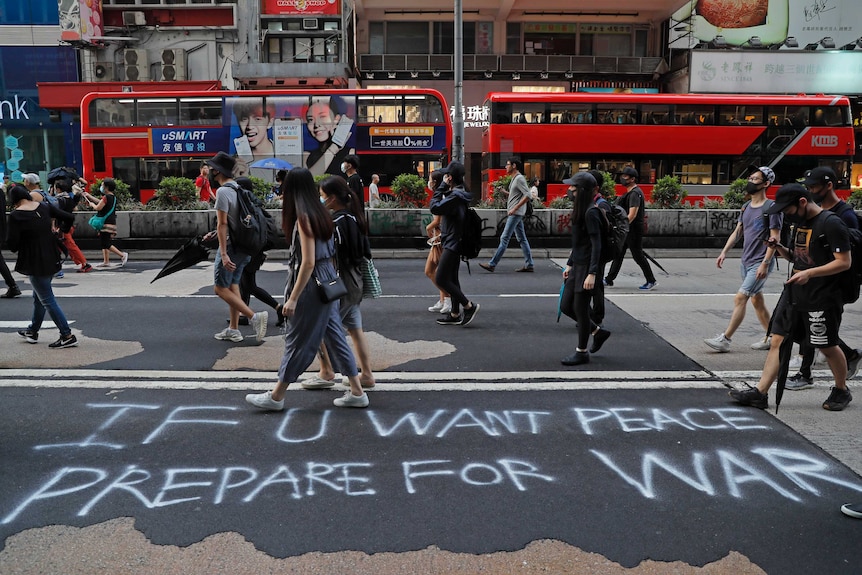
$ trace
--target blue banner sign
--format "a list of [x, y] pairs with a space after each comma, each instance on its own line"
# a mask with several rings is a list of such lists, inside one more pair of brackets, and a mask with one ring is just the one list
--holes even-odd
[[226, 149], [226, 135], [223, 128], [199, 128], [155, 128], [150, 131], [150, 150], [152, 154], [161, 155], [213, 154]]

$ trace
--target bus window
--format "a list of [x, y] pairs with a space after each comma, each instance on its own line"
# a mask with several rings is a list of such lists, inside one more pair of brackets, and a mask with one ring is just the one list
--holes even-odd
[[[370, 123], [378, 122], [389, 123], [404, 123], [404, 114], [403, 107], [404, 101], [402, 97], [398, 95], [392, 95], [390, 96], [358, 96], [357, 101], [358, 109], [357, 114], [359, 118]], [[412, 108], [411, 115], [415, 118], [409, 121], [418, 121], [418, 106]]]
[[179, 111], [181, 124], [222, 125], [222, 100], [219, 96], [218, 98], [180, 98], [179, 105]]
[[737, 105], [733, 106], [727, 105], [723, 105], [719, 107], [719, 125], [763, 125], [764, 121], [764, 112], [762, 106], [751, 106]]
[[712, 106], [684, 105], [677, 105], [675, 108], [674, 119], [674, 123], [678, 125], [714, 125], [714, 110]]
[[597, 115], [598, 123], [613, 124], [630, 124], [636, 122], [636, 109], [634, 105], [627, 105], [599, 103], [597, 106]]
[[173, 98], [143, 98], [137, 100], [137, 125], [146, 126], [167, 126], [176, 125], [178, 120], [177, 103], [177, 99]]
[[89, 121], [91, 127], [113, 127], [128, 126], [133, 124], [132, 120], [134, 107], [134, 100], [130, 99], [98, 99], [92, 101], [89, 105]]
[[438, 99], [427, 96], [408, 96], [405, 97], [405, 116], [408, 122], [437, 123], [444, 120], [444, 112], [441, 104]]
[[519, 123], [523, 124], [530, 123], [540, 123], [543, 116], [545, 108], [543, 103], [528, 103], [520, 104], [514, 104], [514, 108], [512, 111], [512, 123]]
[[818, 126], [836, 126], [847, 125], [848, 123], [843, 119], [842, 108], [834, 106], [828, 107], [819, 107], [814, 109], [814, 116], [813, 125]]
[[597, 170], [609, 173], [615, 178], [620, 174], [623, 168], [628, 166], [633, 167], [636, 165], [634, 160], [629, 158], [627, 159], [617, 159], [619, 158], [609, 159], [604, 159], [596, 160], [595, 167]]
[[658, 105], [646, 104], [642, 106], [641, 115], [641, 123], [649, 125], [662, 125], [667, 124], [670, 116], [670, 109], [669, 105]]
[[673, 175], [679, 178], [681, 185], [690, 184], [694, 185], [699, 184], [712, 184], [712, 164], [703, 162], [702, 160], [677, 160], [674, 164]]
[[566, 124], [577, 123], [592, 123], [592, 104], [586, 103], [552, 103], [550, 107], [550, 123], [562, 123]]

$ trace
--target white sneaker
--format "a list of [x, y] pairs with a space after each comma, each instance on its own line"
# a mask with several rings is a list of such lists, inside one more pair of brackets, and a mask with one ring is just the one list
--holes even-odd
[[428, 311], [431, 312], [440, 312], [443, 307], [444, 303], [443, 300], [439, 300], [432, 306], [428, 307]]
[[251, 319], [251, 324], [255, 332], [256, 342], [262, 342], [266, 334], [267, 329], [268, 311], [256, 312]]
[[452, 307], [451, 298], [444, 298], [444, 302], [442, 308], [440, 309], [440, 313], [442, 314], [446, 314], [451, 313], [452, 309]]
[[234, 330], [229, 328], [225, 328], [224, 330], [214, 335], [214, 338], [218, 340], [237, 342], [243, 341], [243, 337], [239, 330]]
[[768, 336], [763, 339], [755, 342], [751, 344], [750, 348], [754, 350], [769, 350], [771, 346], [771, 336]]
[[703, 339], [704, 343], [713, 349], [722, 353], [729, 352], [731, 340], [725, 337], [725, 336], [722, 332], [713, 338]]
[[271, 398], [271, 391], [266, 391], [268, 392], [257, 394], [247, 394], [245, 398], [248, 403], [261, 409], [275, 411], [281, 411], [284, 407], [284, 400], [276, 401]]
[[369, 406], [369, 401], [367, 393], [363, 392], [362, 396], [354, 396], [350, 390], [347, 390], [341, 398], [336, 398], [333, 402], [334, 405], [338, 407], [350, 407], [363, 408]]
[[123, 254], [121, 260], [120, 267], [124, 267], [128, 261], [129, 255], [127, 252], [123, 252]]
[[330, 380], [325, 379], [318, 376], [315, 376], [309, 379], [303, 380], [299, 384], [305, 389], [323, 389], [332, 387], [338, 383], [341, 378], [335, 377]]

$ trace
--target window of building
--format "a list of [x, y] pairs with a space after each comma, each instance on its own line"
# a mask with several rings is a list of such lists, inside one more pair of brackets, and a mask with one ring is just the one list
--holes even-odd
[[[463, 22], [463, 54], [493, 54], [493, 22]], [[433, 39], [432, 54], [454, 54], [454, 22], [433, 22]]]
[[386, 22], [385, 45], [385, 53], [392, 54], [427, 54], [429, 49], [430, 44], [429, 39], [430, 29], [427, 23], [423, 22]]
[[569, 55], [576, 54], [577, 28], [576, 24], [527, 23], [524, 26], [524, 34], [523, 53], [539, 55]]
[[506, 54], [518, 54], [522, 52], [521, 24], [517, 22], [506, 22]]

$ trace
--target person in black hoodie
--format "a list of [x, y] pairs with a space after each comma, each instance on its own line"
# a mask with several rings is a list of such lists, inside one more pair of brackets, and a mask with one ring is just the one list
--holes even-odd
[[[437, 323], [443, 325], [458, 325], [465, 326], [472, 322], [479, 308], [479, 304], [468, 300], [462, 291], [459, 283], [460, 247], [465, 219], [472, 196], [465, 188], [464, 178], [466, 173], [463, 164], [453, 160], [442, 172], [451, 188], [445, 191], [440, 188], [433, 195], [430, 204], [430, 210], [433, 215], [441, 215], [441, 244], [443, 249], [436, 273], [436, 283], [439, 288], [450, 294], [452, 307], [450, 314], [437, 319]], [[464, 311], [463, 316], [459, 310], [463, 305]]]
[[58, 241], [52, 230], [52, 218], [65, 222], [73, 221], [73, 216], [53, 205], [33, 201], [26, 188], [16, 185], [10, 191], [9, 195], [13, 209], [9, 218], [8, 243], [10, 250], [18, 254], [15, 271], [28, 277], [34, 293], [34, 307], [30, 327], [17, 333], [29, 343], [36, 344], [46, 309], [60, 332], [60, 338], [48, 346], [51, 348], [77, 347], [77, 339], [72, 333], [66, 318], [53, 293], [51, 283], [54, 276], [61, 268], [61, 253]]
[[[4, 259], [0, 251], [0, 274], [4, 280], [8, 289], [0, 298], [14, 298], [21, 295], [21, 291], [17, 284]], [[0, 248], [2, 248], [6, 238], [7, 219], [6, 212], [6, 193], [4, 189], [0, 191]]]

